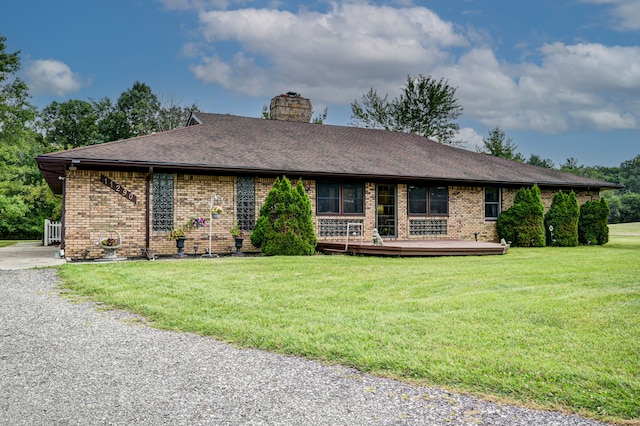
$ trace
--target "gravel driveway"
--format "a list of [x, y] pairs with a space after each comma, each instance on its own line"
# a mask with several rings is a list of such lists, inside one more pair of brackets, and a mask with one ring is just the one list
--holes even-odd
[[316, 362], [254, 350], [239, 349], [227, 344], [191, 334], [157, 330], [127, 313], [100, 310], [92, 303], [75, 303], [61, 297], [55, 285], [55, 270], [0, 270], [0, 424], [5, 425], [92, 425], [458, 425], [598, 425], [603, 424], [575, 416], [499, 405], [433, 388], [417, 387], [390, 380], [372, 377], [349, 368], [322, 365]]

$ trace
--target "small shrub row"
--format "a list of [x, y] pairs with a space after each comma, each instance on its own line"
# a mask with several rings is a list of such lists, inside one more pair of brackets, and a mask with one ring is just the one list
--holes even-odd
[[608, 228], [607, 221], [609, 214], [609, 208], [606, 199], [602, 198], [598, 201], [588, 201], [579, 208], [576, 194], [572, 191], [568, 193], [559, 191], [555, 194], [549, 211], [545, 215], [538, 185], [531, 188], [521, 188], [516, 195], [513, 206], [506, 210], [498, 217], [497, 228], [499, 237], [511, 242], [511, 246], [524, 247], [541, 247], [547, 245], [571, 247], [581, 244], [596, 244], [601, 245], [608, 243]]

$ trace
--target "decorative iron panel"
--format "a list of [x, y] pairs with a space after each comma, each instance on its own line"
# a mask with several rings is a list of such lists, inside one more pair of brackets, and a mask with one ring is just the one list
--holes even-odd
[[250, 231], [254, 229], [255, 225], [255, 179], [251, 177], [237, 177], [237, 216], [236, 218], [239, 228], [246, 231]]
[[153, 231], [169, 232], [173, 229], [174, 213], [174, 178], [173, 174], [153, 174], [153, 205], [152, 209], [153, 223]]
[[[363, 220], [355, 219], [352, 220], [348, 219], [318, 219], [319, 233], [319, 237], [346, 237], [348, 223], [356, 223], [363, 224]], [[361, 236], [363, 226], [356, 226], [349, 229], [351, 236]]]
[[414, 236], [437, 235], [447, 235], [447, 220], [411, 219], [409, 221], [409, 229], [410, 235]]

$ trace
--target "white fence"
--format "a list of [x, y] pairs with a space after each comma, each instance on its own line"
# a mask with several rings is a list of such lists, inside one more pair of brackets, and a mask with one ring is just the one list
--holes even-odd
[[53, 243], [61, 243], [61, 238], [62, 224], [58, 222], [52, 222], [45, 218], [44, 229], [44, 245], [47, 246], [51, 245]]

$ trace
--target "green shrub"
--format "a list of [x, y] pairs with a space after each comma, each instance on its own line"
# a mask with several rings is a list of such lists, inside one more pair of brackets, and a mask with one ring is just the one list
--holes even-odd
[[[554, 245], [564, 247], [574, 247], [578, 245], [578, 222], [580, 214], [580, 208], [575, 194], [572, 190], [569, 195], [559, 190], [553, 197], [552, 204], [544, 219], [544, 226], [546, 233], [548, 245]], [[550, 232], [550, 226], [554, 228]]]
[[600, 201], [589, 201], [583, 204], [580, 209], [580, 216], [578, 224], [578, 232], [579, 242], [583, 244], [592, 244], [603, 245], [607, 243], [609, 235], [608, 218], [610, 212], [609, 207], [605, 198], [601, 198]]
[[251, 235], [251, 241], [254, 246], [260, 248], [262, 253], [266, 255], [311, 255], [315, 252], [316, 240], [315, 230], [313, 224], [311, 203], [300, 180], [295, 189], [284, 175], [281, 179], [277, 178], [262, 207], [255, 227]]
[[518, 192], [515, 197], [513, 206], [502, 212], [497, 221], [497, 230], [499, 237], [511, 242], [512, 246], [527, 247], [545, 247], [544, 215], [544, 207], [542, 203], [539, 187], [535, 184], [531, 189], [525, 188], [521, 188]]

